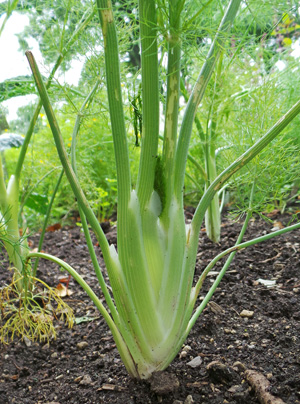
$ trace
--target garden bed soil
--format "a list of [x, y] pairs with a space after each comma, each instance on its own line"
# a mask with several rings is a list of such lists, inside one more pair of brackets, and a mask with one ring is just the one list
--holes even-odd
[[[138, 382], [129, 377], [121, 361], [108, 327], [84, 292], [73, 279], [68, 285], [73, 294], [65, 299], [73, 309], [78, 323], [70, 330], [63, 323], [56, 321], [57, 338], [48, 344], [15, 339], [11, 344], [0, 346], [0, 404], [53, 404], [116, 403], [129, 404], [162, 403], [166, 404], [195, 403], [219, 404], [224, 403], [256, 404], [262, 402], [256, 384], [251, 384], [246, 370], [254, 370], [256, 376], [268, 384], [269, 403], [300, 404], [300, 231], [298, 230], [238, 252], [212, 299], [192, 330], [182, 350], [164, 373], [157, 375], [152, 381]], [[78, 226], [47, 233], [42, 251], [55, 255], [69, 263], [83, 275], [85, 280], [100, 294], [83, 235]], [[219, 246], [209, 241], [202, 230], [200, 237], [196, 271], [196, 279], [211, 258], [222, 250], [234, 244], [242, 224], [226, 219], [222, 226], [222, 242]], [[281, 217], [275, 211], [270, 224], [257, 218], [250, 223], [245, 240], [261, 235], [277, 226], [288, 224], [292, 216]], [[41, 261], [38, 276], [52, 286], [56, 286], [64, 275], [55, 264]], [[2, 258], [0, 279], [1, 285], [8, 282], [10, 274]], [[114, 227], [108, 229], [107, 236], [111, 244], [116, 242], [116, 232]], [[207, 278], [200, 299], [209, 287], [216, 275]], [[37, 247], [38, 235], [30, 236], [31, 248]], [[260, 280], [276, 280], [275, 286], [268, 287]], [[98, 250], [100, 262], [103, 268], [103, 261]], [[221, 262], [214, 270], [220, 269]]]

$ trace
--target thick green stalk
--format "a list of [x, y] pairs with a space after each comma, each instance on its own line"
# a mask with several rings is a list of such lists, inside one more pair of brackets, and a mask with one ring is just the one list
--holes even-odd
[[[119, 327], [120, 323], [120, 320], [114, 304], [110, 295], [107, 287], [101, 270], [98, 262], [93, 243], [90, 234], [87, 221], [84, 213], [79, 204], [78, 206], [79, 212], [81, 219], [81, 221], [90, 255], [94, 268], [98, 281], [107, 303], [114, 320]], [[84, 101], [77, 115], [77, 116], [72, 135], [71, 154], [71, 161], [72, 167], [76, 176], [77, 176], [76, 161], [76, 140], [80, 127], [83, 115], [89, 102], [90, 103], [99, 85], [100, 81], [98, 79], [96, 83]]]
[[[126, 341], [132, 354], [137, 362], [145, 361], [153, 356], [145, 335], [144, 328], [140, 323], [142, 320], [148, 322], [154, 314], [151, 309], [149, 318], [141, 315], [137, 316], [135, 304], [135, 297], [133, 291], [128, 284], [131, 280], [130, 276], [144, 276], [145, 272], [141, 273], [140, 269], [146, 268], [138, 265], [137, 268], [132, 268], [130, 258], [135, 256], [134, 261], [138, 264], [141, 252], [141, 247], [134, 242], [130, 243], [126, 238], [127, 234], [130, 242], [132, 237], [138, 237], [139, 231], [136, 221], [136, 207], [134, 201], [134, 196], [132, 202], [133, 206], [129, 206], [127, 215], [128, 223], [127, 233], [123, 233], [123, 238], [130, 248], [130, 252], [125, 249], [125, 260], [121, 265], [117, 253], [113, 246], [109, 246], [108, 242], [98, 221], [89, 205], [68, 159], [59, 127], [50, 103], [48, 95], [32, 53], [27, 50], [26, 55], [30, 64], [43, 105], [45, 111], [52, 131], [58, 153], [66, 174], [78, 203], [95, 233], [100, 245], [108, 272], [118, 312], [123, 321], [122, 328], [122, 335], [126, 337]], [[151, 292], [150, 284], [144, 281], [143, 285]], [[141, 297], [147, 304], [147, 300], [143, 294]], [[143, 347], [143, 356], [140, 351], [140, 346]], [[136, 338], [140, 341], [140, 345], [137, 345]], [[129, 254], [129, 258], [126, 262], [127, 257], [126, 254]], [[132, 220], [132, 213], [135, 213], [133, 216], [134, 220]], [[138, 290], [135, 292], [139, 293], [142, 291]], [[138, 309], [141, 311], [141, 304]]]
[[27, 252], [27, 243], [26, 239], [21, 240], [19, 232], [18, 219], [18, 214], [19, 182], [13, 174], [9, 180], [7, 187], [7, 204], [8, 208], [3, 214], [6, 230], [6, 237], [9, 241], [4, 241], [4, 244], [9, 257], [10, 262], [13, 263], [14, 269], [14, 273], [16, 277], [18, 290], [21, 292], [23, 288], [22, 276], [23, 264], [23, 260]]
[[[201, 124], [199, 117], [195, 114], [194, 120], [198, 133], [200, 139], [203, 144], [206, 142], [206, 135]], [[181, 77], [180, 85], [181, 93], [183, 96], [186, 102], [188, 103], [189, 99], [189, 95], [185, 87], [185, 85], [183, 80]], [[203, 174], [202, 175], [203, 177]]]
[[8, 254], [9, 260], [13, 265], [14, 269], [14, 273], [16, 276], [16, 282], [18, 290], [22, 292], [22, 276], [23, 264], [22, 259], [27, 250], [27, 244], [26, 239], [21, 240], [19, 232], [18, 220], [19, 188], [19, 182], [14, 175], [12, 175], [6, 188], [4, 177], [1, 155], [0, 156], [0, 239], [3, 243]]
[[7, 194], [6, 187], [4, 179], [4, 175], [2, 161], [1, 152], [0, 155], [0, 211], [2, 214], [3, 215], [7, 209]]
[[[206, 180], [207, 176], [204, 169], [197, 161], [192, 155], [188, 154], [187, 159], [196, 167], [199, 172], [200, 176], [205, 180]], [[159, 137], [160, 140], [164, 141], [164, 138], [161, 134]], [[201, 124], [198, 119], [199, 124], [201, 125]], [[195, 120], [196, 122], [196, 118], [197, 118], [196, 116]], [[201, 188], [200, 186], [199, 189]]]
[[[106, 72], [106, 77], [110, 116], [114, 146], [117, 175], [118, 199], [118, 223], [117, 232], [118, 254], [116, 260], [121, 263], [122, 273], [118, 275], [112, 274], [109, 267], [115, 267], [116, 263], [108, 264], [111, 260], [111, 256], [104, 257], [108, 270], [112, 288], [114, 289], [116, 304], [121, 318], [127, 319], [130, 328], [140, 320], [133, 317], [134, 310], [130, 309], [134, 303], [133, 303], [131, 294], [127, 291], [127, 285], [130, 280], [130, 275], [133, 270], [129, 264], [128, 255], [130, 255], [131, 247], [130, 241], [132, 224], [128, 212], [131, 199], [131, 181], [128, 148], [122, 99], [120, 76], [119, 57], [117, 36], [111, 2], [110, 0], [97, 0], [98, 12], [101, 25], [104, 43], [104, 48]], [[101, 248], [107, 242], [101, 229], [101, 239], [104, 238], [100, 244]], [[81, 206], [90, 224], [94, 227], [83, 206]], [[137, 329], [142, 328], [137, 325]]]
[[157, 159], [157, 153], [159, 129], [159, 93], [158, 70], [157, 39], [157, 21], [155, 0], [139, 0], [140, 38], [141, 36], [141, 57], [142, 89], [142, 145], [139, 170], [137, 184], [137, 193], [142, 212], [144, 210], [151, 197], [153, 189], [155, 176], [155, 170]]
[[[180, 334], [183, 330], [186, 321], [192, 310], [189, 300], [189, 291], [192, 285], [194, 271], [186, 264], [190, 258], [187, 251], [189, 245], [191, 230], [189, 226], [186, 229], [182, 205], [183, 203], [182, 193], [183, 189], [183, 183], [179, 196], [176, 191], [176, 176], [178, 176], [180, 168], [180, 161], [177, 157], [180, 144], [178, 144], [176, 153], [175, 174], [175, 189], [170, 204], [170, 208], [168, 213], [170, 226], [168, 228], [167, 244], [168, 249], [166, 254], [167, 259], [163, 271], [159, 305], [159, 310], [162, 314], [162, 321], [169, 325], [170, 335]], [[207, 63], [202, 71], [204, 71], [203, 76], [208, 81], [214, 67], [215, 60], [211, 63], [221, 44], [220, 33], [224, 28], [228, 29], [228, 23], [232, 21], [237, 10], [233, 6], [228, 12], [229, 17], [224, 17], [216, 39], [211, 49]], [[191, 98], [195, 104], [201, 100], [202, 94], [199, 100], [195, 100], [199, 94], [198, 92], [204, 91], [207, 83], [204, 86], [193, 92]], [[190, 132], [194, 118], [194, 112], [191, 121]], [[184, 178], [184, 172], [179, 174]], [[170, 307], [174, 308], [170, 314]], [[187, 159], [187, 150], [184, 159]], [[184, 167], [181, 167], [184, 171], [185, 165], [184, 161]], [[183, 130], [188, 129], [181, 129], [181, 135]], [[189, 103], [187, 109], [189, 112]], [[191, 134], [185, 134], [189, 137]], [[230, 2], [235, 3], [235, 7], [237, 2]], [[184, 128], [184, 121], [182, 127]]]
[[[158, 208], [154, 217], [143, 212], [141, 207], [141, 211], [143, 222], [143, 236], [149, 270], [152, 277], [152, 286], [155, 291], [155, 297], [157, 301], [157, 312], [163, 326], [163, 339], [170, 340], [172, 334], [170, 330], [175, 329], [178, 333], [178, 324], [177, 320], [182, 318], [179, 307], [178, 290], [182, 273], [181, 264], [184, 256], [185, 232], [185, 226], [183, 214], [178, 208], [178, 204], [172, 199], [174, 180], [174, 164], [177, 136], [180, 76], [180, 39], [179, 35], [180, 23], [180, 10], [183, 5], [183, 1], [176, 1], [169, 5], [169, 24], [170, 28], [169, 37], [167, 89], [167, 94], [165, 116], [165, 125], [163, 149], [162, 162], [157, 163], [155, 188], [162, 205], [163, 211], [161, 215]], [[158, 261], [151, 261], [150, 257], [155, 257]], [[170, 314], [169, 307], [174, 308]]]
[[[127, 192], [130, 188], [130, 176], [127, 180], [118, 176], [118, 243], [118, 254], [127, 289], [127, 291], [112, 287], [115, 291], [115, 297], [119, 302], [118, 311], [123, 309], [123, 317], [128, 319], [128, 327], [133, 327], [132, 332], [137, 338], [145, 356], [152, 355], [151, 349], [162, 336], [156, 313], [150, 308], [155, 306], [155, 293], [151, 286], [152, 282], [160, 282], [156, 278], [155, 273], [148, 270], [147, 262], [153, 262], [152, 258], [145, 253], [149, 245], [148, 241], [143, 239], [143, 234], [148, 233], [148, 218], [142, 219], [142, 213], [146, 203], [150, 203], [153, 187], [157, 145], [153, 148], [153, 142], [157, 143], [158, 133], [158, 89], [157, 68], [157, 56], [153, 58], [153, 53], [157, 53], [155, 41], [156, 33], [152, 24], [155, 14], [155, 5], [153, 1], [148, 2], [142, 1], [142, 10], [140, 15], [142, 36], [145, 40], [143, 49], [144, 67], [154, 82], [150, 80], [143, 84], [143, 102], [146, 116], [143, 117], [144, 128], [142, 149], [144, 154], [141, 158], [139, 181], [143, 189], [138, 186], [139, 201], [134, 190], [130, 195], [130, 200], [128, 201]], [[119, 82], [118, 57], [118, 51], [113, 17], [110, 2], [98, 1], [99, 13], [104, 40], [107, 72], [108, 95], [110, 102], [110, 111], [112, 124], [124, 121], [123, 116], [117, 114], [122, 105], [121, 95], [118, 104], [115, 99], [116, 87]], [[116, 163], [123, 158], [128, 159], [128, 151], [120, 148], [121, 141], [113, 131], [115, 147], [120, 149], [116, 153]], [[153, 102], [157, 105], [157, 116], [150, 114], [148, 108], [153, 108]], [[151, 208], [147, 208], [146, 216], [151, 215]], [[125, 175], [127, 168], [122, 167], [121, 174]], [[128, 300], [127, 304], [122, 303], [125, 296]], [[157, 102], [153, 94], [157, 94]], [[149, 308], [145, 315], [145, 307]], [[128, 182], [128, 188], [123, 188]]]
[[224, 46], [226, 39], [226, 33], [231, 25], [237, 13], [241, 0], [231, 0], [218, 29], [217, 33], [211, 46], [206, 60], [200, 72], [186, 108], [179, 136], [176, 157], [175, 188], [174, 188], [176, 197], [181, 204], [183, 203], [183, 197], [182, 199], [186, 163], [192, 128], [195, 116], [198, 106], [201, 101], [208, 83], [210, 79], [220, 53]]
[[[187, 159], [198, 169], [199, 173], [204, 180], [207, 181], [207, 175], [204, 168], [189, 154], [188, 153]], [[197, 115], [196, 114], [194, 120], [198, 133], [199, 137], [202, 143], [205, 144], [206, 140], [206, 136], [203, 129], [200, 121]], [[189, 96], [184, 83], [183, 79], [181, 77], [180, 83], [180, 87], [181, 93], [183, 96], [186, 102], [188, 102], [189, 98]], [[201, 188], [200, 186], [199, 189]]]
[[[219, 82], [222, 71], [222, 65], [223, 53], [222, 51], [219, 59], [216, 74], [213, 93], [213, 97], [208, 118], [208, 126], [206, 136], [206, 141], [204, 145], [205, 167], [206, 165], [207, 180], [204, 188], [207, 189], [217, 176], [216, 157], [217, 117], [218, 113], [219, 97], [220, 86]], [[205, 214], [205, 225], [207, 236], [214, 242], [219, 242], [220, 238], [221, 214], [220, 215], [219, 198], [217, 193], [216, 193], [209, 206]]]
[[163, 145], [162, 166], [163, 174], [162, 172], [164, 190], [162, 190], [164, 194], [162, 219], [167, 227], [169, 221], [168, 214], [173, 193], [174, 185], [174, 172], [175, 156], [177, 141], [178, 117], [179, 106], [180, 74], [180, 70], [181, 42], [179, 34], [180, 26], [180, 0], [175, 0], [169, 4], [169, 20], [170, 30], [168, 38], [168, 58], [167, 81], [167, 93], [165, 115], [164, 142]]
[[[216, 243], [220, 242], [220, 235], [221, 219], [219, 197], [217, 192], [213, 198], [205, 214], [205, 223], [206, 233], [209, 239]], [[206, 190], [213, 180], [217, 177], [217, 173], [215, 155], [215, 147], [211, 146], [209, 151], [205, 158], [206, 160], [206, 172], [209, 179], [206, 184]]]
[[104, 47], [106, 74], [107, 90], [112, 131], [114, 145], [117, 174], [118, 198], [118, 220], [122, 229], [126, 223], [123, 223], [124, 217], [130, 199], [131, 185], [130, 171], [128, 149], [122, 98], [120, 75], [118, 43], [116, 29], [113, 14], [111, 0], [97, 0], [98, 12], [101, 24], [104, 43]]

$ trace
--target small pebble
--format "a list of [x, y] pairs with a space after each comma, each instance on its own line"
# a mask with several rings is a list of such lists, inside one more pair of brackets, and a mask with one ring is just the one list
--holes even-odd
[[179, 355], [180, 359], [182, 359], [186, 357], [187, 357], [188, 352], [192, 349], [191, 348], [189, 345], [185, 345], [182, 349], [181, 353]]
[[193, 404], [194, 402], [192, 395], [188, 395], [185, 401], [184, 400], [184, 404]]
[[79, 384], [82, 385], [88, 385], [92, 384], [92, 380], [90, 376], [88, 375], [84, 375], [80, 381]]
[[24, 342], [27, 347], [30, 347], [32, 344], [31, 340], [25, 336], [24, 337]]
[[187, 363], [187, 365], [193, 368], [195, 368], [201, 365], [202, 364], [202, 360], [200, 356], [197, 356]]
[[47, 402], [44, 404], [59, 404], [61, 403], [54, 401], [56, 402], [52, 401], [51, 402]]
[[252, 318], [254, 314], [254, 311], [246, 310], [244, 309], [239, 315], [241, 316], [239, 317], [248, 318]]
[[237, 392], [238, 392], [241, 387], [240, 385], [235, 385], [231, 387], [228, 389], [228, 393], [229, 392], [233, 394]]
[[85, 349], [88, 345], [89, 344], [85, 341], [77, 343], [77, 347], [80, 351], [81, 350]]

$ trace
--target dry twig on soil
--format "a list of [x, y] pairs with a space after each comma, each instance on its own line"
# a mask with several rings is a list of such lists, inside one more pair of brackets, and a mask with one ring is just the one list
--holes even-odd
[[270, 383], [266, 377], [260, 373], [257, 372], [253, 370], [246, 370], [244, 374], [246, 379], [251, 386], [254, 390], [260, 403], [263, 404], [285, 404], [280, 398], [276, 397], [275, 397], [268, 391], [270, 387]]

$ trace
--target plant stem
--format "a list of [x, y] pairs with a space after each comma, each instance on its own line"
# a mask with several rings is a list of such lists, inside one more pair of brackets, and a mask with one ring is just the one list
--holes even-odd
[[220, 53], [226, 41], [226, 34], [234, 19], [238, 10], [241, 0], [231, 0], [220, 24], [219, 28], [210, 48], [208, 55], [198, 77], [186, 108], [182, 123], [177, 146], [176, 158], [175, 187], [175, 194], [178, 201], [183, 205], [183, 190], [185, 171], [186, 162], [194, 118], [198, 107], [203, 97], [205, 90], [210, 79]]
[[[136, 315], [136, 309], [134, 302], [133, 294], [129, 293], [128, 280], [130, 280], [126, 275], [139, 276], [139, 271], [134, 271], [127, 259], [128, 254], [132, 256], [132, 250], [137, 248], [135, 243], [130, 243], [131, 236], [138, 237], [139, 232], [136, 231], [136, 218], [132, 217], [130, 207], [127, 207], [129, 213], [125, 216], [128, 226], [124, 228], [124, 233], [118, 246], [118, 255], [113, 245], [109, 246], [107, 239], [84, 194], [68, 159], [59, 127], [54, 113], [51, 106], [47, 92], [34, 58], [31, 52], [27, 50], [26, 55], [30, 64], [36, 83], [53, 135], [58, 153], [66, 174], [78, 203], [94, 231], [101, 248], [113, 291], [117, 309], [122, 321], [122, 334], [126, 340], [131, 353], [137, 360], [141, 361], [141, 356], [140, 347], [136, 342], [135, 338], [142, 340], [143, 352], [143, 358], [148, 358], [152, 354], [150, 346], [144, 342], [145, 337], [143, 328], [140, 324], [141, 321], [148, 321], [149, 319], [145, 317]], [[119, 258], [121, 248], [123, 251], [123, 263]], [[137, 290], [136, 293], [141, 293], [141, 290]], [[127, 251], [127, 245], [131, 251]], [[151, 289], [148, 285], [148, 293]], [[124, 364], [128, 368], [130, 364]], [[144, 270], [142, 277], [146, 274]], [[133, 228], [133, 233], [129, 230]], [[152, 317], [155, 313], [151, 312]], [[122, 246], [122, 240], [125, 241]], [[135, 256], [138, 254], [134, 251]]]
[[[120, 325], [120, 320], [114, 304], [110, 295], [97, 259], [95, 251], [88, 227], [85, 215], [79, 204], [78, 206], [79, 212], [84, 233], [90, 255], [94, 268], [98, 281], [114, 320], [119, 327]], [[71, 154], [71, 161], [72, 167], [76, 176], [77, 176], [76, 161], [76, 140], [80, 127], [83, 115], [85, 110], [88, 103], [90, 103], [99, 85], [100, 81], [98, 79], [97, 81], [88, 95], [84, 101], [77, 115], [77, 116], [72, 135]]]
[[251, 147], [220, 174], [211, 184], [201, 199], [196, 210], [193, 220], [192, 219], [193, 232], [199, 233], [205, 212], [216, 192], [221, 189], [225, 182], [242, 167], [246, 165], [250, 161], [274, 139], [300, 112], [300, 101], [298, 101], [286, 114], [282, 116], [278, 122], [261, 138]]
[[16, 8], [18, 4], [19, 0], [10, 0], [6, 2], [7, 4], [7, 8], [6, 15], [1, 25], [0, 30], [0, 37], [4, 29], [6, 24], [12, 13]]
[[[231, 263], [237, 251], [235, 251], [230, 254], [225, 263], [223, 267], [219, 273], [214, 283], [205, 297], [205, 298], [199, 307], [199, 310], [197, 309], [192, 318], [190, 322], [194, 324], [196, 320], [207, 304], [212, 296]], [[249, 206], [245, 220], [237, 240], [235, 246], [239, 245], [241, 243], [248, 226], [249, 221], [252, 216], [252, 207], [254, 195], [254, 192], [256, 180], [254, 179], [252, 186], [250, 195]], [[208, 273], [205, 269], [201, 275], [194, 288], [193, 287], [194, 300], [194, 304], [198, 296], [204, 281]]]
[[[187, 336], [194, 325], [196, 321], [199, 316], [203, 311], [219, 284], [221, 280], [225, 274], [231, 262], [235, 255], [238, 251], [250, 246], [261, 242], [266, 241], [272, 238], [280, 235], [300, 228], [300, 223], [296, 224], [277, 231], [273, 233], [268, 234], [246, 242], [238, 244], [224, 251], [214, 258], [210, 263], [205, 269], [197, 283], [195, 289], [195, 293], [194, 300], [195, 300], [199, 292], [203, 282], [205, 278], [209, 272], [220, 259], [229, 254], [230, 254], [227, 260], [212, 286], [209, 290], [204, 299], [193, 315], [188, 325], [185, 336]], [[246, 229], [249, 220], [252, 214], [247, 215], [247, 216], [239, 237], [237, 243], [241, 240]]]
[[8, 206], [7, 205], [7, 194], [6, 187], [4, 179], [4, 175], [2, 163], [2, 158], [0, 153], [0, 212], [1, 212], [3, 216], [4, 214], [7, 210]]
[[129, 160], [127, 140], [123, 107], [120, 77], [119, 56], [117, 34], [113, 14], [111, 0], [97, 0], [99, 18], [101, 23], [102, 31], [104, 42], [104, 47], [106, 74], [107, 90], [112, 131], [114, 145], [117, 175], [118, 197], [118, 221], [123, 229], [123, 218], [126, 212], [130, 198], [131, 184]]
[[[207, 180], [204, 188], [207, 189], [217, 176], [216, 155], [217, 120], [219, 100], [219, 96], [220, 86], [219, 82], [222, 71], [223, 51], [221, 53], [216, 71], [214, 87], [212, 100], [209, 112], [206, 139], [204, 146], [205, 166], [206, 166]], [[205, 226], [207, 235], [212, 241], [216, 243], [220, 241], [220, 237], [221, 217], [219, 203], [219, 195], [216, 193], [211, 202], [205, 214]]]
[[79, 204], [80, 204], [88, 220], [95, 232], [103, 253], [105, 261], [110, 262], [110, 255], [108, 242], [98, 221], [89, 205], [68, 159], [67, 153], [65, 149], [59, 126], [49, 100], [47, 92], [35, 60], [31, 52], [27, 50], [26, 54], [43, 104], [54, 138], [58, 153], [68, 179]]
[[[53, 192], [52, 196], [48, 205], [47, 210], [43, 224], [39, 240], [38, 248], [38, 252], [40, 252], [41, 251], [45, 235], [47, 226], [50, 216], [51, 211], [55, 198], [57, 192], [59, 188], [64, 173], [64, 169], [62, 169]], [[39, 259], [38, 257], [35, 261], [34, 266], [32, 272], [32, 276], [35, 277], [37, 272], [38, 262], [39, 264]]]
[[134, 362], [125, 342], [116, 325], [112, 319], [108, 312], [99, 299], [90, 287], [78, 273], [69, 265], [62, 260], [58, 258], [51, 255], [39, 252], [34, 253], [29, 253], [26, 259], [26, 263], [30, 259], [35, 257], [40, 258], [46, 259], [56, 263], [70, 274], [75, 280], [85, 291], [93, 302], [99, 311], [103, 316], [111, 331], [115, 341], [120, 354], [123, 361], [126, 365], [127, 369], [134, 377], [138, 377]]
[[180, 76], [180, 70], [181, 42], [179, 34], [180, 26], [180, 13], [181, 9], [180, 4], [180, 0], [176, 0], [169, 3], [169, 18], [170, 32], [168, 38], [168, 59], [167, 82], [167, 92], [165, 116], [164, 138], [162, 162], [164, 191], [163, 212], [162, 217], [166, 227], [169, 215], [168, 214], [173, 193], [174, 185], [174, 172], [175, 156], [177, 141], [178, 118], [179, 102]]
[[146, 205], [149, 201], [153, 190], [157, 157], [157, 153], [159, 129], [159, 95], [158, 72], [157, 39], [157, 21], [155, 0], [139, 0], [140, 38], [141, 36], [141, 60], [142, 82], [142, 133], [142, 144], [140, 162], [137, 183], [137, 193], [142, 212]]
[[[85, 29], [92, 19], [95, 13], [95, 10], [90, 11], [89, 8], [84, 14], [77, 28], [58, 57], [51, 72], [46, 84], [47, 89], [50, 87], [55, 74], [62, 62], [65, 56], [80, 34]], [[34, 113], [29, 124], [22, 147], [21, 148], [18, 159], [15, 171], [15, 175], [18, 180], [20, 180], [20, 175], [23, 165], [26, 154], [36, 122], [38, 118], [42, 106], [42, 102], [43, 101], [39, 100]]]

